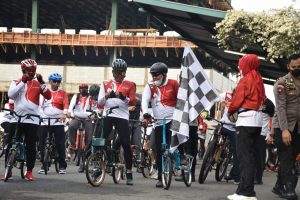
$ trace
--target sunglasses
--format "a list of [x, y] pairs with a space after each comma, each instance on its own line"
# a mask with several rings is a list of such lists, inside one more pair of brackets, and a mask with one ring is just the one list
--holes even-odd
[[119, 75], [125, 76], [126, 74], [126, 72], [118, 71], [113, 71], [114, 74]]
[[53, 83], [61, 83], [61, 81], [56, 80], [52, 80]]
[[152, 74], [151, 72], [152, 77], [156, 77], [160, 75], [162, 73], [153, 72]]

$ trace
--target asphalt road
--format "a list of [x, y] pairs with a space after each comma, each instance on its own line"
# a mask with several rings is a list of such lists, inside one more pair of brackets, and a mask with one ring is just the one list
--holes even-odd
[[[13, 179], [6, 182], [0, 181], [0, 199], [7, 200], [53, 200], [74, 200], [91, 199], [96, 200], [100, 199], [111, 200], [109, 199], [118, 200], [151, 200], [157, 199], [160, 200], [170, 199], [179, 200], [220, 200], [227, 199], [226, 196], [235, 192], [237, 186], [232, 183], [218, 182], [214, 181], [214, 171], [211, 172], [205, 183], [200, 185], [198, 182], [194, 182], [190, 188], [186, 187], [183, 182], [177, 182], [173, 179], [169, 190], [165, 190], [160, 188], [155, 188], [156, 180], [144, 178], [141, 173], [134, 173], [134, 186], [127, 186], [124, 180], [118, 184], [114, 184], [111, 176], [106, 175], [104, 182], [100, 187], [93, 187], [87, 183], [85, 175], [77, 172], [77, 166], [70, 162], [67, 169], [67, 174], [63, 175], [57, 174], [52, 166], [49, 175], [41, 175], [36, 173], [40, 168], [40, 163], [36, 161], [36, 166], [34, 170], [34, 175], [37, 179], [32, 182], [21, 179], [20, 174], [20, 170], [13, 168]], [[263, 200], [280, 199], [270, 192], [277, 175], [273, 172], [265, 172], [263, 180], [263, 185], [255, 185], [258, 199]], [[2, 157], [0, 160], [0, 173], [4, 174], [4, 162]], [[199, 172], [200, 163], [197, 166], [197, 176]], [[300, 195], [298, 187], [296, 191]]]

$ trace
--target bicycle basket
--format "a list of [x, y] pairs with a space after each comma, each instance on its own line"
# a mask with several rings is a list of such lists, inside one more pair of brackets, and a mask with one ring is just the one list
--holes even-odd
[[103, 138], [93, 138], [92, 141], [92, 146], [97, 147], [105, 146], [105, 139]]

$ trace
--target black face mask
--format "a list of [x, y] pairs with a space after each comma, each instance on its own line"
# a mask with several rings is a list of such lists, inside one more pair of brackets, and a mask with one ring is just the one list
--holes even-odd
[[295, 69], [291, 71], [291, 74], [295, 77], [299, 78], [300, 76], [300, 69], [298, 68], [299, 69]]

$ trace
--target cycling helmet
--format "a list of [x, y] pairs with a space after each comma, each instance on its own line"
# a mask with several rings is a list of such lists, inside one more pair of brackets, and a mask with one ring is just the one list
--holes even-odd
[[126, 71], [127, 69], [127, 63], [122, 59], [115, 59], [112, 63], [112, 70], [115, 71]]
[[48, 78], [49, 81], [61, 81], [62, 80], [62, 76], [58, 73], [51, 73]]
[[89, 95], [91, 96], [95, 96], [99, 94], [100, 89], [99, 85], [95, 84], [92, 84], [89, 88]]
[[79, 89], [88, 89], [88, 85], [86, 83], [82, 83], [79, 85]]
[[168, 73], [168, 69], [166, 65], [167, 64], [165, 64], [161, 62], [156, 62], [158, 63], [154, 63], [150, 68], [150, 73]]
[[35, 71], [37, 67], [37, 64], [35, 60], [31, 59], [26, 59], [22, 61], [21, 62], [21, 67], [23, 71], [30, 71], [28, 70], [32, 71]]

